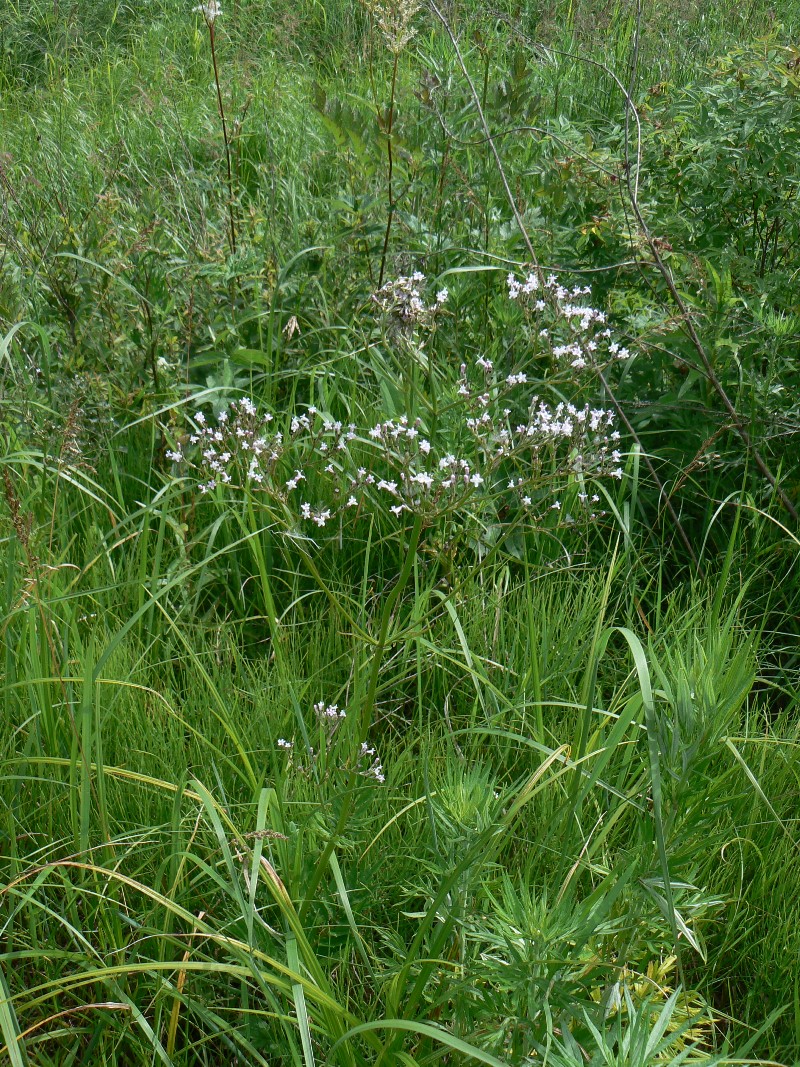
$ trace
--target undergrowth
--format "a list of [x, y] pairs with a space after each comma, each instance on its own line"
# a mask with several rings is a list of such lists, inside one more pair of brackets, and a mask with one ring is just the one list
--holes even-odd
[[796, 1063], [800, 1057], [797, 634], [797, 169], [787, 150], [798, 122], [797, 12], [671, 4], [657, 11], [628, 5], [345, 3], [191, 5], [36, 2], [0, 14], [0, 437], [2, 441], [3, 661], [0, 673], [0, 1056], [12, 1064], [527, 1064]]

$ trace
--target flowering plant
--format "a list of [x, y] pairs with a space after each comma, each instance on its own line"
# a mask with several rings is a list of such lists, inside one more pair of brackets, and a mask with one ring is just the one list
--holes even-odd
[[[193, 431], [168, 453], [178, 475], [184, 475], [221, 504], [241, 498], [268, 508], [273, 524], [291, 536], [310, 536], [332, 525], [340, 536], [345, 523], [378, 517], [399, 523], [419, 517], [423, 529], [441, 522], [473, 530], [502, 511], [506, 525], [517, 523], [529, 528], [573, 525], [598, 518], [600, 497], [594, 484], [598, 479], [623, 478], [619, 433], [613, 410], [561, 400], [553, 405], [531, 390], [527, 371], [498, 372], [492, 361], [480, 355], [470, 368], [464, 363], [443, 397], [435, 417], [430, 412], [383, 416], [367, 427], [341, 421], [311, 405], [301, 412], [261, 412], [252, 398], [241, 398], [210, 422], [202, 411], [195, 412]], [[546, 317], [559, 343], [551, 345], [554, 359], [571, 356], [572, 372], [604, 359], [629, 356], [613, 342], [603, 314], [578, 300], [586, 290], [568, 290], [550, 278], [544, 283], [552, 299], [531, 301], [530, 313]], [[428, 307], [419, 292], [423, 276], [418, 273], [385, 285], [375, 296], [375, 302], [410, 333], [404, 340], [414, 344], [413, 331], [427, 323], [448, 297], [443, 289]], [[521, 302], [537, 293], [538, 281], [532, 274], [524, 283], [509, 276], [509, 297]]]
[[542, 281], [536, 273], [530, 272], [522, 283], [513, 273], [507, 276], [508, 297], [523, 307], [528, 323], [528, 331], [535, 351], [547, 351], [551, 354], [554, 366], [577, 372], [589, 368], [601, 368], [608, 363], [631, 358], [629, 350], [614, 340], [604, 312], [592, 306], [583, 299], [591, 294], [590, 286], [566, 287], [552, 274]]
[[328, 704], [323, 700], [314, 704], [313, 709], [318, 728], [319, 740], [316, 750], [308, 740], [299, 742], [281, 737], [277, 742], [277, 748], [287, 754], [287, 767], [307, 776], [322, 779], [329, 777], [334, 770], [346, 773], [352, 771], [357, 776], [383, 784], [385, 780], [384, 768], [374, 746], [362, 740], [356, 748], [354, 758], [343, 760], [337, 744], [337, 734], [347, 715], [346, 710], [335, 703]]

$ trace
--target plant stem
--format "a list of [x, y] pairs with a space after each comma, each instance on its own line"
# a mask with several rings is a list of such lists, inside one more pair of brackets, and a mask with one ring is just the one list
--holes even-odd
[[397, 72], [398, 66], [398, 53], [394, 52], [394, 57], [387, 131], [388, 177], [388, 207], [387, 224], [384, 238], [379, 275], [378, 288], [382, 288], [387, 254], [394, 209], [393, 182], [393, 154], [392, 139]]
[[234, 255], [237, 251], [235, 223], [233, 205], [233, 187], [230, 146], [220, 84], [215, 44], [215, 31], [213, 22], [208, 22], [209, 37], [217, 96], [219, 114], [221, 119], [225, 150], [228, 188], [228, 205], [230, 232], [229, 236], [231, 251]]

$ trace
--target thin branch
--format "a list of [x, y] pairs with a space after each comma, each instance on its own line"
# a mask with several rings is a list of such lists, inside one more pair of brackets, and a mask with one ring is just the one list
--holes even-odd
[[215, 43], [215, 30], [214, 21], [207, 18], [207, 22], [215, 81], [219, 114], [221, 118], [226, 160], [228, 191], [228, 201], [231, 251], [235, 256], [237, 249], [235, 223], [233, 205], [233, 186], [231, 160], [230, 145], [220, 83]]
[[393, 65], [387, 131], [388, 181], [387, 187], [388, 201], [387, 223], [385, 232], [379, 273], [378, 288], [382, 288], [391, 229], [395, 207], [395, 202], [393, 194], [393, 128], [395, 105], [396, 84], [398, 67], [398, 53], [395, 51]]

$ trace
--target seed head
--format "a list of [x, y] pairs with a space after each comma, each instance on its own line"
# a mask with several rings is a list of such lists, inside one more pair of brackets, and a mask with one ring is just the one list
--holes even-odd
[[414, 37], [416, 30], [413, 25], [414, 17], [421, 7], [421, 0], [359, 0], [375, 19], [388, 48], [395, 55], [400, 54]]
[[193, 13], [200, 13], [203, 17], [208, 25], [212, 26], [217, 18], [222, 14], [222, 9], [218, 0], [208, 0], [196, 6], [192, 9]]

